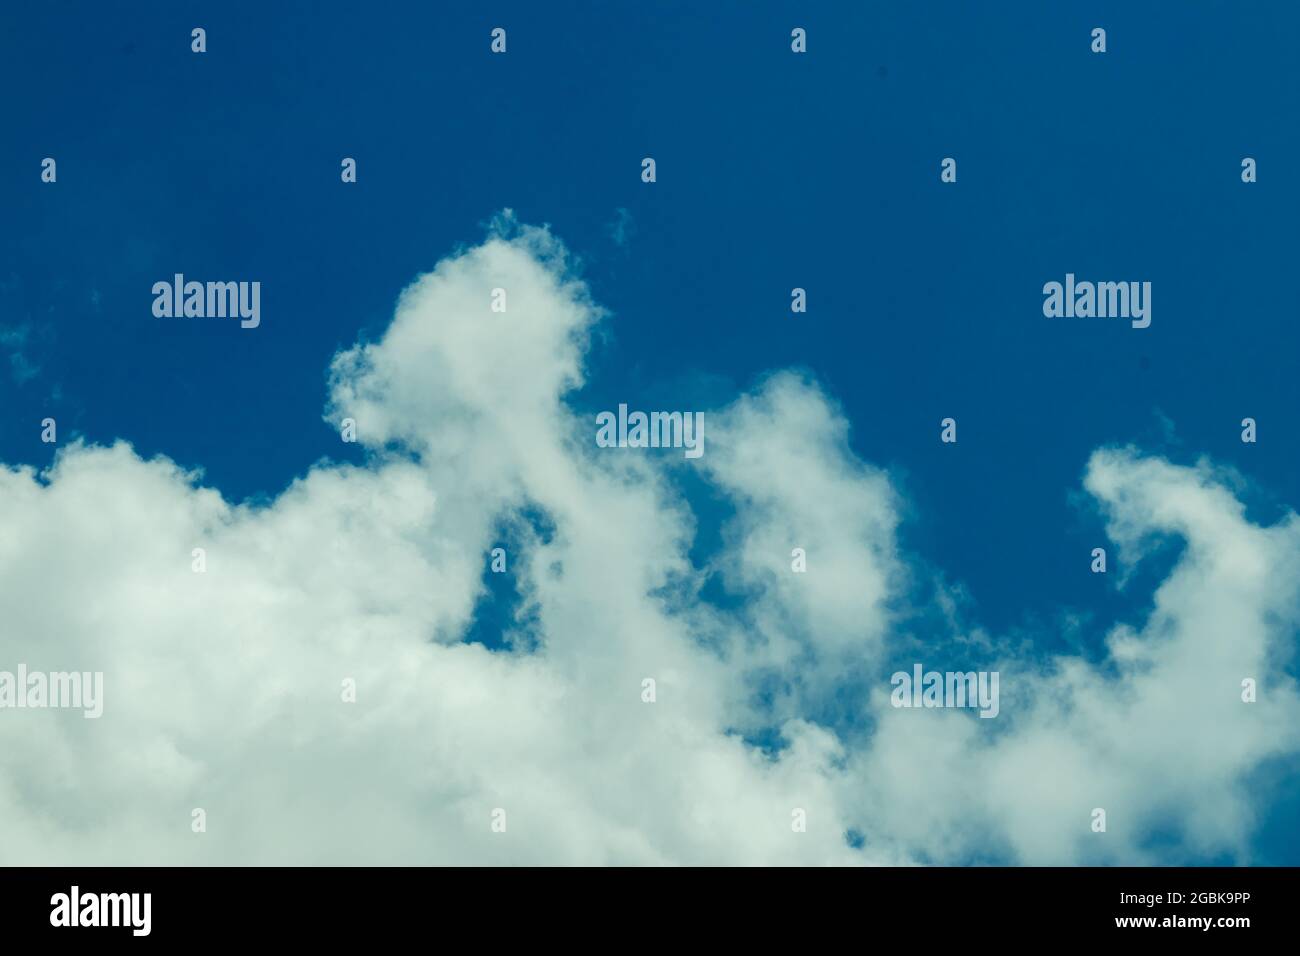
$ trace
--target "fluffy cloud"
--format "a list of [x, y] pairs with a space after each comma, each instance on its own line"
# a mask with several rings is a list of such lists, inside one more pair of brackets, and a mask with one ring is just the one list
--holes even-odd
[[[384, 338], [336, 357], [327, 419], [353, 418], [369, 456], [364, 467], [322, 463], [266, 506], [235, 504], [165, 459], [143, 460], [126, 444], [66, 447], [48, 473], [0, 469], [0, 591], [5, 623], [0, 669], [104, 671], [104, 716], [92, 721], [71, 710], [0, 710], [0, 853], [6, 863], [882, 863], [993, 858], [1024, 862], [1147, 861], [1199, 854], [1246, 854], [1254, 812], [1247, 776], [1266, 758], [1296, 750], [1300, 697], [1282, 669], [1295, 631], [1300, 533], [1296, 518], [1259, 528], [1209, 465], [1188, 470], [1129, 451], [1097, 451], [1084, 478], [1125, 555], [1139, 560], [1152, 536], [1187, 542], [1141, 627], [1116, 626], [1103, 664], [1003, 654], [1002, 716], [890, 708], [887, 677], [909, 570], [895, 544], [900, 492], [849, 450], [845, 416], [813, 382], [783, 372], [725, 410], [710, 411], [704, 459], [594, 447], [594, 413], [572, 409], [588, 335], [601, 317], [554, 235], [502, 218], [484, 243], [451, 256], [406, 289]], [[508, 570], [530, 615], [537, 644], [496, 651], [465, 641], [501, 525], [520, 528]], [[720, 551], [699, 568], [689, 558], [697, 522], [675, 479], [681, 467], [696, 467], [734, 509]], [[707, 602], [698, 581], [718, 571], [730, 599]], [[1240, 702], [1241, 678], [1259, 680], [1260, 701]], [[1090, 833], [1089, 811], [1107, 808], [1108, 833]], [[791, 548], [807, 549], [808, 573], [790, 573]], [[555, 530], [541, 535], [519, 516], [537, 513]], [[494, 288], [508, 290], [507, 313], [490, 311]], [[190, 832], [194, 807], [207, 811], [207, 833]], [[506, 833], [490, 830], [493, 809], [506, 809]], [[643, 679], [655, 678], [657, 702], [642, 703]], [[195, 547], [206, 549], [206, 573], [190, 569]], [[342, 680], [356, 681], [356, 703], [341, 701]], [[792, 832], [794, 809], [807, 812], [807, 833]], [[780, 736], [776, 748], [753, 742], [764, 729]]]

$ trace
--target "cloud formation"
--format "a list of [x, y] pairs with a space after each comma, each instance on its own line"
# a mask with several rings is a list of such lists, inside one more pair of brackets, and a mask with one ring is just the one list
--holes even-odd
[[[1152, 539], [1187, 542], [1140, 626], [1115, 625], [1102, 663], [995, 648], [1004, 694], [1000, 716], [891, 708], [887, 679], [912, 569], [896, 544], [902, 496], [887, 474], [853, 456], [844, 414], [813, 380], [779, 372], [726, 409], [709, 410], [709, 450], [694, 466], [677, 453], [595, 447], [594, 413], [572, 407], [589, 335], [602, 317], [555, 235], [502, 216], [483, 243], [450, 256], [404, 291], [386, 334], [334, 359], [326, 420], [354, 419], [368, 458], [363, 466], [322, 462], [267, 505], [236, 504], [166, 459], [142, 460], [128, 444], [67, 446], [44, 475], [25, 467], [0, 469], [0, 572], [3, 618], [0, 669], [104, 671], [104, 716], [49, 710], [0, 710], [0, 860], [6, 863], [667, 863], [1174, 862], [1223, 853], [1246, 862], [1257, 806], [1248, 777], [1263, 761], [1298, 749], [1300, 694], [1285, 673], [1300, 611], [1300, 522], [1257, 526], [1210, 464], [1187, 469], [1127, 448], [1096, 451], [1083, 478], [1125, 560], [1140, 560]], [[466, 641], [501, 524], [523, 528], [508, 569], [532, 621], [537, 645], [494, 650]], [[698, 521], [676, 477], [695, 466], [732, 510], [719, 551], [698, 567], [689, 557]], [[701, 581], [716, 571], [729, 600], [706, 600]], [[807, 549], [808, 572], [791, 573], [792, 548]], [[1258, 680], [1258, 702], [1241, 702], [1241, 679]], [[1090, 831], [1094, 807], [1107, 809], [1107, 833]], [[191, 809], [206, 810], [207, 832], [191, 832]], [[534, 532], [527, 513], [543, 513], [554, 533]], [[496, 288], [509, 293], [506, 313], [489, 308]], [[506, 833], [492, 832], [493, 809], [506, 810]], [[205, 549], [206, 572], [192, 571], [192, 548]], [[343, 680], [355, 680], [356, 703], [341, 700]], [[644, 679], [655, 679], [655, 703], [642, 702]], [[791, 829], [795, 809], [806, 812], [806, 833]]]

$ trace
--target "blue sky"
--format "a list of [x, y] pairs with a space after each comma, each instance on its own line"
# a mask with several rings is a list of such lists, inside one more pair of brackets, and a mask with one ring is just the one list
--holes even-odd
[[[63, 442], [129, 440], [143, 457], [165, 454], [235, 500], [269, 500], [321, 458], [364, 461], [321, 417], [333, 355], [384, 333], [401, 289], [458, 247], [477, 242], [498, 210], [551, 228], [577, 258], [593, 299], [610, 312], [587, 355], [588, 383], [568, 401], [574, 409], [723, 407], [777, 368], [805, 369], [842, 408], [855, 454], [889, 472], [905, 501], [900, 550], [964, 591], [966, 618], [999, 635], [1031, 630], [1042, 654], [1072, 650], [1097, 660], [1107, 628], [1144, 615], [1178, 548], [1140, 567], [1128, 587], [1088, 571], [1090, 549], [1106, 543], [1103, 519], [1080, 484], [1094, 449], [1127, 443], [1185, 466], [1204, 456], [1239, 471], [1251, 519], [1271, 523], [1300, 503], [1295, 416], [1300, 403], [1293, 251], [1299, 86], [1291, 46], [1300, 15], [1290, 4], [718, 3], [344, 6], [144, 3], [130, 17], [104, 6], [7, 10], [0, 36], [0, 79], [9, 91], [0, 161], [0, 459], [45, 467], [53, 459], [38, 422], [54, 415]], [[261, 280], [262, 326], [155, 320], [149, 288], [178, 271], [195, 278]], [[1097, 280], [1150, 280], [1154, 290], [1150, 329], [1120, 321], [1044, 318], [1041, 286], [1068, 273]], [[1300, 862], [1294, 802], [1278, 800], [1262, 816], [1256, 862]], [[706, 532], [725, 517], [703, 494], [692, 497]], [[1295, 791], [1295, 765], [1266, 771], [1283, 793]], [[508, 29], [508, 55], [488, 53], [492, 27]], [[791, 55], [791, 27], [808, 30], [808, 54]], [[958, 419], [957, 445], [938, 442], [943, 417]], [[58, 184], [40, 183], [39, 161], [57, 158]], [[190, 53], [191, 27], [207, 29], [208, 53]], [[340, 183], [339, 160], [357, 159], [358, 183]], [[940, 159], [957, 158], [958, 182], [940, 183]], [[808, 313], [790, 313], [790, 289], [807, 289]], [[1242, 444], [1239, 422], [1256, 418], [1260, 441]], [[1107, 29], [1107, 53], [1089, 51], [1092, 27]], [[658, 182], [640, 182], [642, 157], [656, 158]], [[1240, 162], [1257, 158], [1259, 182], [1243, 184]]]

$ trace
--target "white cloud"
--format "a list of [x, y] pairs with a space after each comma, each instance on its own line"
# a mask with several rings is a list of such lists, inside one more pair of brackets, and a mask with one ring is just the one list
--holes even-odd
[[[1153, 612], [1138, 629], [1118, 624], [1109, 634], [1107, 667], [1094, 667], [1077, 658], [1057, 658], [1044, 664], [1010, 657], [1001, 663], [1004, 723], [990, 739], [986, 729], [942, 711], [881, 711], [884, 719], [874, 745], [854, 767], [862, 777], [876, 780], [871, 808], [882, 836], [901, 832], [905, 844], [937, 858], [1009, 848], [1021, 862], [1164, 863], [1224, 854], [1249, 862], [1249, 836], [1255, 810], [1249, 775], [1268, 757], [1294, 752], [1300, 742], [1300, 695], [1281, 667], [1294, 652], [1300, 559], [1300, 524], [1294, 514], [1273, 528], [1259, 528], [1245, 520], [1243, 508], [1206, 465], [1192, 470], [1126, 451], [1100, 450], [1091, 457], [1084, 482], [1107, 514], [1110, 535], [1129, 551], [1151, 535], [1178, 535], [1187, 549], [1155, 594]], [[1107, 811], [1107, 833], [1094, 835], [1087, 825], [1094, 807]], [[1258, 702], [1243, 704], [1241, 680], [1253, 677], [1261, 688]]]
[[[1296, 617], [1298, 523], [1257, 528], [1214, 474], [1114, 450], [1094, 454], [1085, 479], [1127, 555], [1152, 534], [1185, 536], [1189, 548], [1156, 594], [1154, 614], [1137, 630], [1115, 628], [1108, 667], [1006, 658], [1001, 718], [889, 708], [884, 666], [908, 570], [894, 543], [900, 505], [887, 477], [850, 454], [842, 412], [811, 382], [783, 373], [710, 420], [703, 472], [737, 509], [715, 564], [740, 606], [711, 607], [694, 590], [702, 572], [687, 559], [696, 521], [672, 481], [681, 457], [594, 447], [594, 414], [575, 414], [564, 397], [582, 381], [585, 339], [601, 316], [552, 235], [502, 219], [487, 242], [454, 255], [408, 288], [383, 339], [337, 357], [328, 420], [354, 417], [371, 456], [364, 468], [322, 463], [266, 507], [232, 504], [166, 460], [142, 461], [128, 445], [67, 447], [44, 477], [26, 468], [0, 470], [0, 668], [104, 670], [104, 717], [52, 710], [0, 710], [0, 842], [6, 863], [355, 862], [832, 863], [946, 860], [1005, 851], [1021, 861], [1148, 860], [1147, 835], [1171, 830], [1186, 851], [1244, 853], [1254, 810], [1247, 775], [1267, 756], [1295, 750], [1300, 698], [1281, 670]], [[509, 557], [511, 573], [537, 615], [538, 650], [507, 654], [464, 642], [499, 519], [527, 507], [544, 510], [556, 532]], [[877, 688], [861, 705], [871, 736], [816, 723], [823, 696], [858, 685]], [[789, 744], [772, 757], [746, 744], [736, 730], [780, 723]], [[753, 698], [756, 677], [784, 683], [770, 710]], [[1109, 833], [1087, 831], [1092, 806], [1108, 808]], [[1240, 703], [1239, 680], [1259, 678], [1260, 702]], [[808, 573], [790, 573], [790, 549], [808, 549]], [[192, 807], [208, 811], [208, 833], [190, 832]], [[191, 548], [207, 549], [207, 573], [191, 572]], [[641, 703], [642, 678], [656, 678], [658, 702]], [[491, 289], [507, 289], [508, 312], [491, 312]], [[494, 807], [507, 809], [507, 833], [490, 832]], [[357, 703], [340, 701], [341, 680], [357, 680]], [[808, 832], [791, 832], [792, 809], [807, 810]], [[850, 826], [867, 837], [861, 852], [843, 841]]]

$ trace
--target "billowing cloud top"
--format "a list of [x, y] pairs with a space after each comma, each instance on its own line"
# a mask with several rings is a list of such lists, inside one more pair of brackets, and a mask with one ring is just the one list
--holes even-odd
[[[886, 474], [852, 455], [841, 410], [807, 377], [779, 372], [726, 409], [710, 410], [704, 457], [595, 447], [594, 411], [571, 408], [590, 332], [602, 318], [554, 235], [501, 217], [483, 244], [454, 253], [408, 287], [383, 338], [336, 356], [326, 419], [354, 418], [366, 465], [319, 464], [268, 505], [233, 504], [167, 459], [141, 460], [128, 444], [65, 447], [50, 470], [0, 469], [0, 580], [4, 580], [0, 670], [103, 671], [103, 715], [92, 721], [71, 710], [0, 709], [0, 855], [5, 863], [640, 863], [1178, 862], [1223, 855], [1246, 862], [1259, 807], [1248, 778], [1266, 760], [1298, 749], [1300, 696], [1285, 671], [1296, 633], [1300, 523], [1257, 526], [1212, 466], [1180, 467], [1130, 450], [1097, 450], [1083, 477], [1126, 561], [1138, 561], [1153, 538], [1186, 541], [1142, 624], [1113, 627], [1100, 662], [989, 647], [1004, 695], [995, 721], [963, 710], [892, 708], [888, 690], [910, 581], [926, 573], [899, 554], [900, 493]], [[491, 550], [512, 527], [508, 569], [535, 640], [495, 650], [467, 641]], [[697, 523], [676, 476], [693, 467], [735, 511], [706, 567], [689, 558]], [[707, 600], [700, 581], [715, 571], [727, 597]], [[939, 666], [953, 634], [926, 635]], [[792, 549], [806, 549], [807, 572], [792, 572]], [[496, 288], [509, 295], [506, 313], [490, 309]], [[1258, 683], [1257, 701], [1242, 702], [1245, 678]], [[1106, 809], [1106, 833], [1091, 827], [1094, 808]]]

